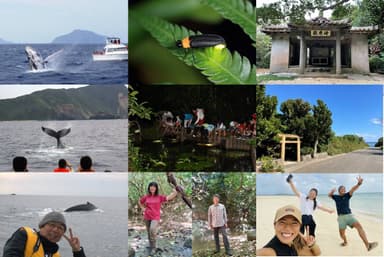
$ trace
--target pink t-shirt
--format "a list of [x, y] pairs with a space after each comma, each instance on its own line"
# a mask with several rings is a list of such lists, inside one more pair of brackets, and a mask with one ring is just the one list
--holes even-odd
[[162, 203], [167, 201], [166, 196], [164, 195], [159, 195], [155, 196], [151, 195], [145, 195], [140, 199], [140, 203], [144, 205], [145, 205], [144, 218], [146, 220], [160, 220], [160, 213], [161, 205]]

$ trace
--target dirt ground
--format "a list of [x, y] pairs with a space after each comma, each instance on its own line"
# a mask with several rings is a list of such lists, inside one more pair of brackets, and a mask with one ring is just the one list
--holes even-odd
[[[307, 74], [304, 76], [296, 76], [299, 74], [293, 74], [296, 75], [294, 80], [283, 80], [285, 79], [279, 80], [267, 81], [261, 82], [264, 84], [384, 84], [384, 74], [370, 73], [369, 75], [357, 74], [347, 73], [349, 74], [341, 74], [346, 78], [330, 77], [325, 77], [324, 74], [318, 74], [314, 73], [312, 74]], [[257, 75], [265, 75], [269, 74], [269, 69], [257, 69]], [[283, 76], [287, 76], [288, 72], [283, 74], [273, 74], [275, 75], [285, 77]]]

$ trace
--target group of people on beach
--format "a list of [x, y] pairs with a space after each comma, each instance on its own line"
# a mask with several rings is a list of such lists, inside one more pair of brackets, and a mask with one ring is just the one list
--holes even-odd
[[206, 121], [204, 109], [200, 108], [197, 108], [193, 110], [192, 109], [192, 113], [186, 113], [182, 115], [178, 115], [174, 116], [172, 112], [168, 111], [163, 112], [161, 118], [161, 125], [170, 129], [170, 131], [179, 129], [183, 128], [188, 129], [202, 128], [207, 132], [208, 138], [216, 134], [225, 137], [228, 133], [234, 136], [251, 137], [256, 135], [256, 115], [255, 113], [251, 115], [250, 119], [242, 122], [232, 121], [229, 122], [228, 127], [223, 123], [225, 122], [219, 121], [215, 124], [207, 123]]
[[[289, 174], [287, 181], [295, 195], [300, 199], [300, 209], [292, 205], [287, 205], [278, 209], [275, 214], [274, 223], [275, 236], [262, 248], [257, 250], [257, 256], [317, 256], [321, 254], [321, 250], [316, 241], [316, 224], [313, 218], [313, 212], [318, 209], [322, 210], [331, 214], [335, 211], [325, 207], [317, 200], [318, 190], [315, 188], [311, 188], [307, 195], [299, 192], [292, 181], [293, 176]], [[367, 238], [366, 234], [360, 222], [353, 215], [350, 208], [350, 200], [355, 192], [363, 183], [363, 179], [359, 176], [355, 185], [347, 192], [345, 186], [339, 186], [338, 190], [338, 194], [334, 194], [337, 188], [332, 189], [327, 196], [335, 201], [338, 218], [337, 219], [339, 226], [339, 234], [342, 240], [341, 246], [344, 247], [348, 245], [346, 234], [346, 230], [347, 226], [356, 229], [367, 250], [370, 251], [379, 244], [376, 242], [370, 242]]]
[[[12, 163], [13, 165], [13, 171], [18, 172], [28, 172], [28, 162], [26, 157], [22, 156], [15, 156]], [[93, 166], [93, 162], [90, 156], [82, 156], [80, 159], [79, 165], [76, 171], [79, 172], [94, 172]], [[74, 170], [70, 162], [64, 159], [60, 159], [58, 162], [58, 167], [54, 168], [53, 172], [73, 172]]]

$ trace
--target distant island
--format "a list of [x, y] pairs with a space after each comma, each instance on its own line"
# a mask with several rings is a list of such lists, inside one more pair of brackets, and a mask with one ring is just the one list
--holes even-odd
[[[108, 35], [101, 35], [91, 31], [78, 29], [76, 29], [71, 32], [63, 35], [57, 36], [57, 37], [53, 39], [52, 44], [96, 44], [100, 45], [100, 44], [104, 45], [107, 37], [112, 37], [116, 36], [112, 34], [107, 36]], [[0, 44], [19, 44], [17, 43], [8, 41], [1, 38], [0, 39]]]
[[85, 30], [81, 30], [77, 29], [67, 34], [56, 37], [52, 42], [52, 43], [57, 44], [104, 44], [107, 36], [97, 34], [91, 31]]
[[7, 41], [0, 38], [0, 44], [14, 44], [11, 42]]
[[47, 89], [35, 92], [31, 94], [22, 96], [16, 98], [0, 100], [0, 121], [21, 120], [73, 120], [96, 119], [119, 119], [128, 117], [128, 90], [126, 86], [120, 85], [97, 86], [96, 85], [73, 89]]

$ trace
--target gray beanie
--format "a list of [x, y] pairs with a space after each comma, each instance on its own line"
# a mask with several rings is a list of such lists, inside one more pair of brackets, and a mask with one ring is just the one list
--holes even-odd
[[64, 227], [64, 231], [66, 231], [66, 222], [64, 217], [61, 213], [53, 211], [45, 215], [43, 218], [39, 223], [39, 228], [43, 227], [45, 225], [50, 222], [53, 222], [62, 224]]

